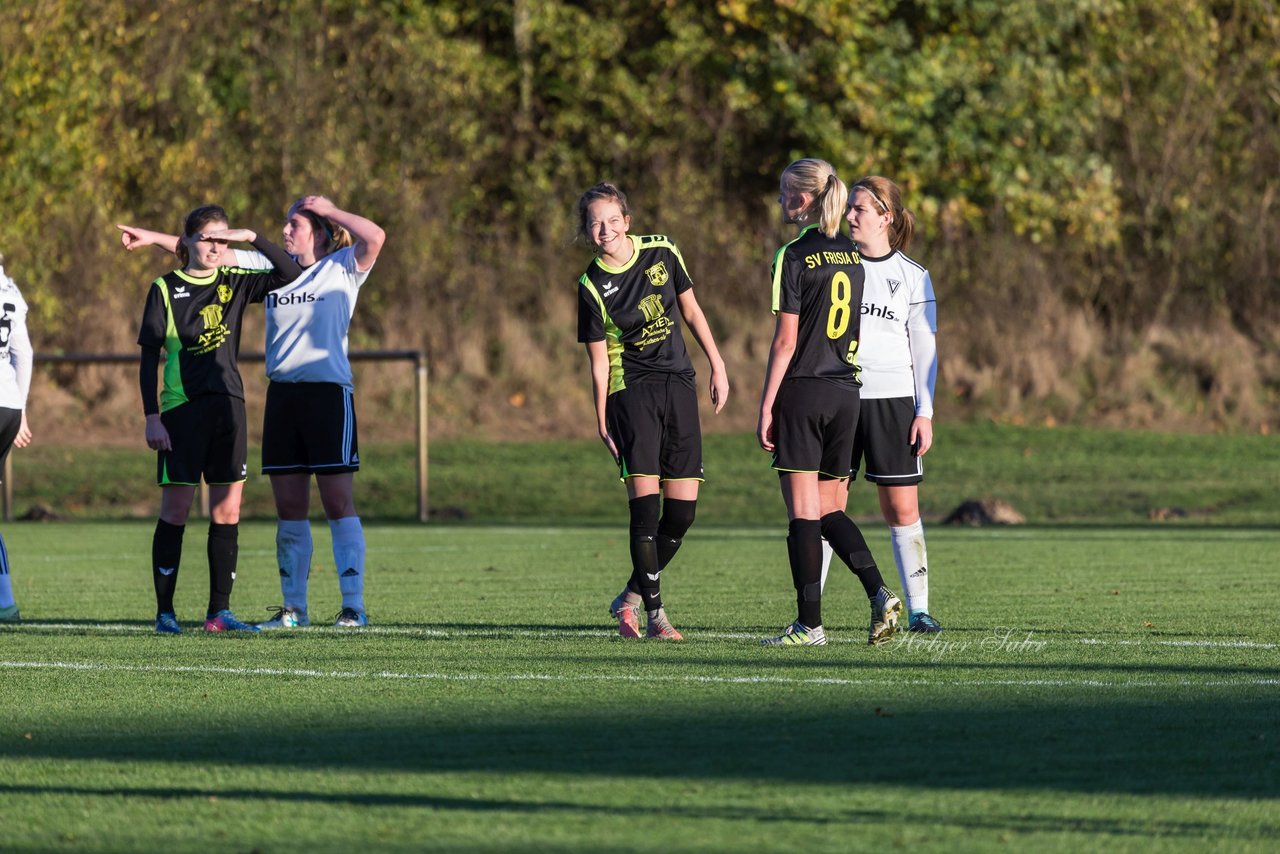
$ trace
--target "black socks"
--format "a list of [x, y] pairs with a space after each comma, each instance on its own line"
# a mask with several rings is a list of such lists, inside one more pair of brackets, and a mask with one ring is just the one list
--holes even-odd
[[152, 546], [153, 580], [157, 602], [157, 613], [171, 613], [175, 610], [173, 600], [180, 563], [185, 526], [173, 525], [159, 519], [154, 533]]
[[234, 581], [238, 555], [238, 524], [219, 524], [210, 522], [207, 547], [210, 577], [210, 591], [208, 609], [208, 616], [213, 618], [219, 611], [229, 609], [229, 601]]
[[821, 518], [821, 532], [832, 547], [834, 554], [840, 557], [860, 580], [868, 597], [874, 597], [884, 583], [875, 561], [863, 536], [853, 521], [843, 511], [835, 511]]

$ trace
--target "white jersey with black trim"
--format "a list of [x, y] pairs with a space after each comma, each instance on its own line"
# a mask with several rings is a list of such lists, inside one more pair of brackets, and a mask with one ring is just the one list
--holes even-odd
[[0, 407], [18, 410], [25, 410], [31, 381], [33, 354], [26, 323], [28, 308], [15, 282], [6, 275], [0, 265]]
[[861, 397], [865, 399], [913, 397], [916, 402], [916, 415], [932, 418], [937, 365], [936, 342], [936, 301], [930, 276], [926, 269], [899, 251], [878, 258], [861, 255], [865, 281], [861, 311], [861, 336], [858, 354], [862, 382]]
[[[305, 270], [299, 278], [266, 296], [266, 374], [272, 382], [320, 382], [337, 384], [353, 390], [353, 377], [348, 355], [348, 331], [361, 287], [372, 270], [358, 270], [354, 247], [346, 247], [325, 257]], [[260, 253], [237, 250], [238, 263], [245, 263]]]

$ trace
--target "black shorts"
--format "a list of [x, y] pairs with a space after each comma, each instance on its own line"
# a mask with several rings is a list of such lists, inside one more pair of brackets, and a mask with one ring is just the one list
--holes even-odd
[[640, 381], [610, 395], [606, 403], [606, 422], [620, 455], [620, 477], [649, 476], [667, 480], [703, 480], [701, 437], [696, 390], [686, 378], [672, 374], [663, 379]]
[[773, 467], [781, 473], [798, 472], [817, 472], [821, 480], [844, 479], [850, 476], [849, 464], [854, 431], [859, 415], [859, 396], [857, 387], [814, 378], [792, 378], [781, 382], [773, 407]]
[[198, 485], [202, 475], [207, 484], [220, 485], [243, 482], [247, 476], [247, 432], [244, 400], [226, 395], [208, 395], [194, 398], [161, 414], [161, 420], [170, 437], [172, 451], [157, 451], [157, 484], [162, 485]]
[[359, 470], [357, 427], [352, 390], [335, 383], [291, 383], [271, 382], [268, 386], [265, 406], [262, 457], [262, 472], [269, 475], [301, 473], [330, 474], [349, 473]]
[[0, 472], [3, 472], [4, 463], [12, 449], [13, 443], [21, 427], [22, 410], [0, 407]]
[[862, 408], [856, 431], [850, 466], [855, 474], [865, 462], [865, 480], [881, 485], [911, 485], [923, 482], [923, 458], [914, 454], [914, 448], [909, 440], [911, 424], [915, 416], [915, 400], [911, 396], [901, 398], [867, 399], [862, 401]]

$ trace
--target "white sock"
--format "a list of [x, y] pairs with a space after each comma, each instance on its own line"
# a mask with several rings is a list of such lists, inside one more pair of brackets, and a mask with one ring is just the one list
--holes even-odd
[[9, 565], [6, 547], [2, 536], [0, 536], [0, 608], [12, 607], [16, 604], [12, 592], [9, 570]]
[[825, 591], [825, 585], [834, 553], [833, 549], [825, 537], [821, 538], [822, 553], [823, 554], [820, 581], [820, 592]]
[[893, 552], [909, 612], [914, 613], [928, 611], [927, 553], [922, 522], [918, 520], [913, 524], [900, 527], [890, 527]]
[[363, 594], [363, 587], [365, 567], [365, 540], [359, 516], [328, 520], [332, 535], [335, 567], [338, 573], [343, 608], [350, 608], [364, 612]]
[[308, 596], [307, 588], [313, 549], [310, 522], [306, 520], [278, 520], [276, 538], [277, 558], [284, 607], [306, 612]]

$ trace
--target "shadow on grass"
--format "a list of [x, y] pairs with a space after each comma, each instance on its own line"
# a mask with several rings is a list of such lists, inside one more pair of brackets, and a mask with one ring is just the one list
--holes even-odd
[[[620, 685], [615, 692], [584, 699], [580, 685], [499, 685], [482, 692], [463, 684], [422, 683], [422, 687], [376, 699], [367, 687], [325, 703], [311, 702], [284, 722], [278, 704], [197, 706], [176, 717], [159, 708], [125, 710], [105, 704], [89, 717], [44, 725], [30, 738], [0, 738], [0, 757], [163, 762], [422, 772], [477, 771], [498, 773], [615, 774], [620, 743], [637, 751], [628, 773], [660, 779], [730, 779], [958, 789], [1042, 789], [1104, 793], [1149, 793], [1263, 798], [1280, 796], [1280, 737], [1277, 732], [1274, 689], [1258, 688], [1247, 694], [1169, 687], [1158, 700], [1059, 692], [1049, 698], [1020, 686], [991, 692], [980, 702], [921, 688], [920, 700], [888, 699], [883, 686], [845, 686], [825, 692], [812, 686], [762, 685], [747, 703], [664, 683]], [[495, 707], [495, 693], [520, 692]]]
[[944, 815], [931, 811], [912, 814], [897, 810], [806, 808], [784, 810], [707, 804], [636, 806], [569, 801], [462, 798], [423, 794], [375, 793], [222, 788], [120, 788], [89, 786], [21, 785], [0, 783], [0, 795], [56, 796], [175, 801], [241, 800], [250, 802], [305, 803], [478, 812], [583, 815], [628, 818], [652, 818], [770, 822], [797, 822], [807, 826], [901, 823], [906, 825], [947, 827], [977, 831], [995, 830], [1028, 833], [1070, 833], [1118, 837], [1203, 838], [1210, 836], [1243, 839], [1273, 838], [1280, 826], [1270, 825], [1248, 828], [1235, 824], [1154, 819], [1094, 818], [1030, 814]]

